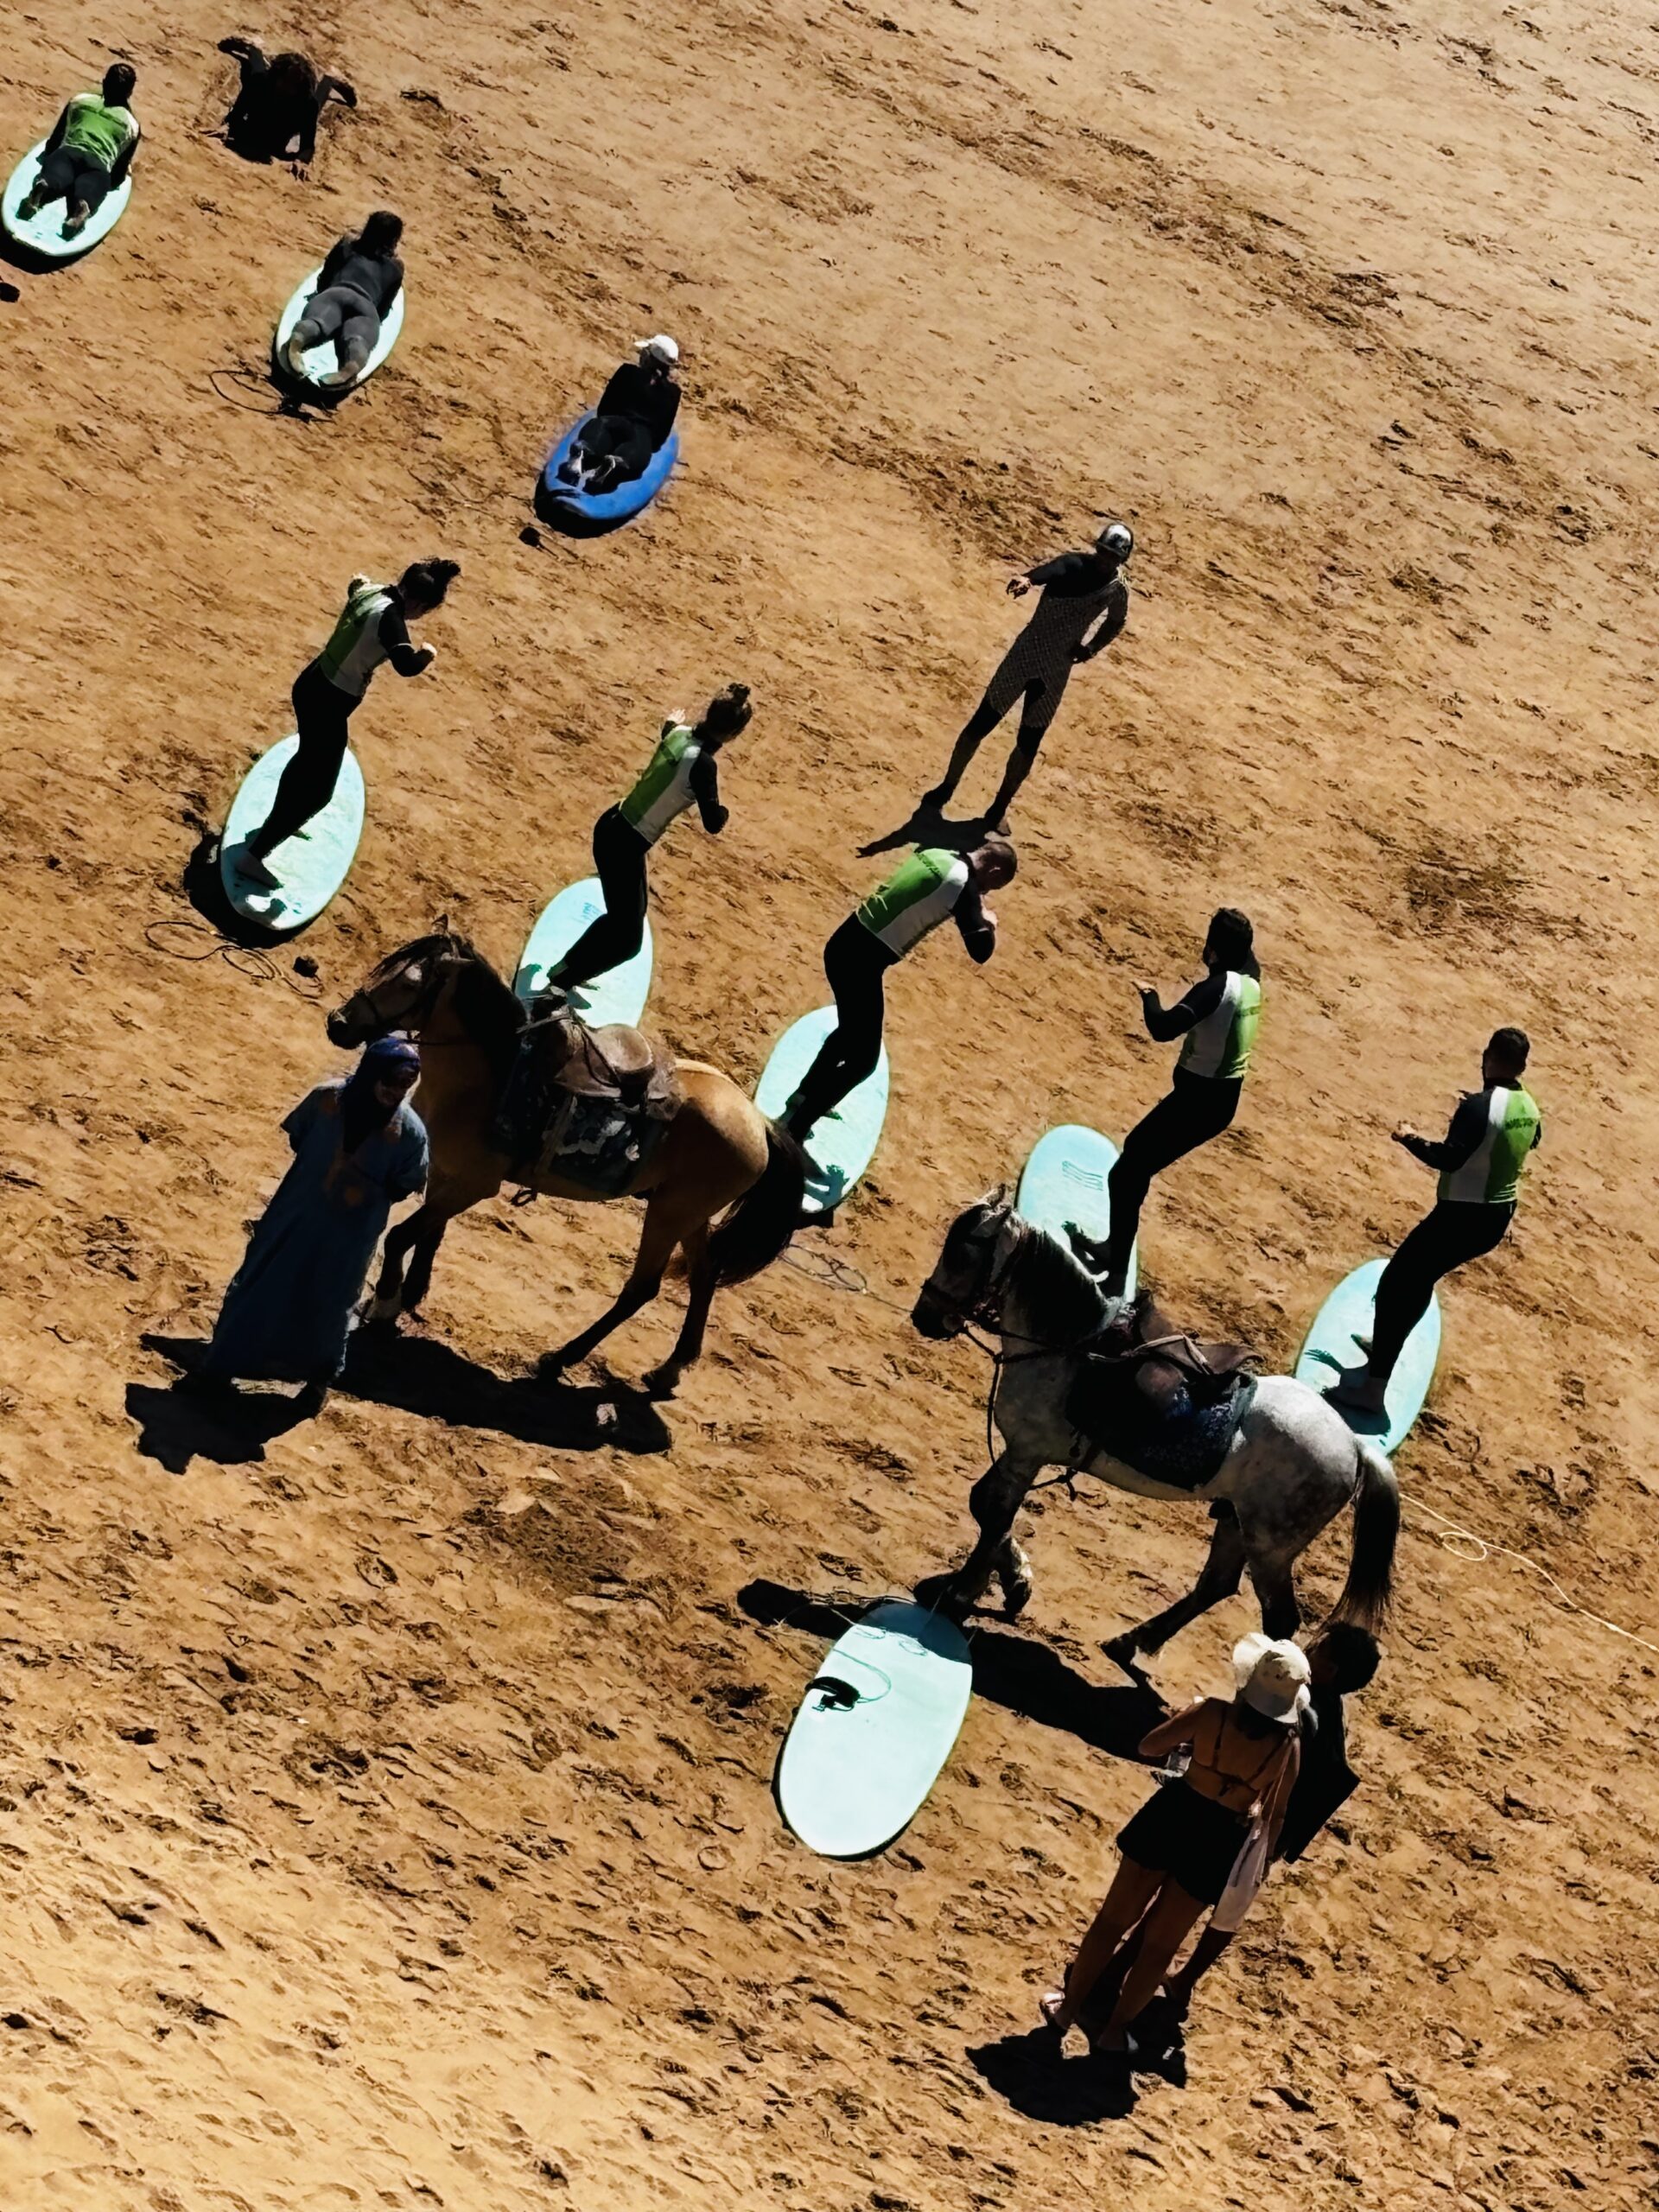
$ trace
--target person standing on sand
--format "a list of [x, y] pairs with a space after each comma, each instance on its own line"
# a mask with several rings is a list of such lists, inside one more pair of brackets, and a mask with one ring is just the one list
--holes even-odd
[[387, 660], [402, 677], [424, 674], [436, 658], [434, 646], [411, 642], [408, 625], [437, 611], [461, 568], [452, 560], [429, 560], [410, 565], [396, 585], [380, 587], [360, 575], [351, 578], [346, 603], [327, 644], [296, 680], [291, 694], [299, 741], [298, 750], [284, 769], [266, 820], [232, 856], [238, 875], [266, 889], [280, 888], [280, 880], [269, 865], [269, 857], [283, 842], [299, 834], [332, 798], [348, 745], [350, 718], [361, 703], [376, 668]]
[[1122, 1296], [1143, 1205], [1154, 1176], [1230, 1127], [1235, 1116], [1259, 1025], [1262, 988], [1250, 920], [1238, 910], [1224, 907], [1211, 918], [1202, 955], [1207, 975], [1167, 1009], [1150, 984], [1138, 985], [1146, 1028], [1157, 1042], [1184, 1039], [1169, 1092], [1130, 1131], [1109, 1179], [1109, 1225], [1108, 1238], [1098, 1242], [1071, 1231], [1073, 1247], [1110, 1296]]
[[296, 1382], [304, 1384], [308, 1410], [318, 1411], [344, 1363], [352, 1317], [392, 1207], [425, 1188], [429, 1160], [425, 1128], [407, 1100], [419, 1077], [420, 1058], [415, 1045], [394, 1035], [369, 1045], [351, 1077], [320, 1084], [289, 1114], [283, 1125], [296, 1158], [250, 1237], [245, 1258], [226, 1293], [207, 1351], [184, 1387], [199, 1394], [228, 1394], [237, 1378]]
[[1529, 1039], [1521, 1029], [1508, 1026], [1494, 1033], [1483, 1056], [1480, 1088], [1462, 1096], [1444, 1139], [1436, 1141], [1402, 1124], [1392, 1139], [1440, 1176], [1436, 1205], [1402, 1242], [1378, 1281], [1371, 1338], [1358, 1340], [1367, 1357], [1364, 1365], [1346, 1370], [1324, 1393], [1337, 1408], [1373, 1414], [1385, 1414], [1387, 1385], [1405, 1343], [1427, 1308], [1438, 1281], [1456, 1268], [1497, 1248], [1514, 1217], [1528, 1159], [1542, 1137], [1541, 1110], [1521, 1081], [1529, 1057]]
[[785, 1108], [781, 1124], [800, 1144], [810, 1145], [810, 1131], [874, 1071], [880, 1059], [885, 1021], [886, 973], [948, 918], [954, 922], [975, 964], [988, 962], [996, 944], [996, 917], [983, 903], [983, 894], [1012, 880], [1018, 868], [1013, 844], [1004, 837], [990, 837], [965, 855], [945, 849], [919, 849], [832, 934], [824, 949], [823, 965], [836, 1002], [837, 1020]]
[[1204, 1910], [1219, 1903], [1255, 1821], [1262, 1825], [1269, 1854], [1278, 1839], [1300, 1767], [1299, 1722], [1309, 1702], [1310, 1663], [1298, 1645], [1256, 1633], [1242, 1640], [1232, 1655], [1237, 1690], [1231, 1701], [1212, 1697], [1199, 1700], [1154, 1728], [1139, 1745], [1140, 1757], [1152, 1760], [1187, 1747], [1192, 1758], [1183, 1777], [1163, 1785], [1119, 1833], [1120, 1865], [1106, 1897], [1085, 1935], [1061, 1989], [1045, 1994], [1039, 2009], [1061, 2037], [1078, 2022], [1100, 1977], [1110, 1968], [1126, 1936], [1139, 1929], [1138, 1949], [1106, 2022], [1090, 2039], [1096, 2053], [1133, 2057], [1130, 2026], [1156, 1991], [1182, 1942]]
[[1035, 611], [995, 671], [980, 703], [957, 740], [945, 775], [920, 801], [921, 809], [938, 811], [949, 804], [983, 741], [1018, 702], [1021, 706], [1021, 721], [998, 790], [982, 819], [988, 826], [1000, 827], [1034, 763], [1042, 739], [1058, 710], [1074, 668], [1092, 659], [1115, 642], [1128, 619], [1129, 590], [1121, 573], [1133, 550], [1134, 535], [1126, 524], [1114, 522], [1101, 532], [1092, 550], [1066, 552], [1011, 579], [1007, 594], [1020, 599], [1036, 585], [1040, 594]]

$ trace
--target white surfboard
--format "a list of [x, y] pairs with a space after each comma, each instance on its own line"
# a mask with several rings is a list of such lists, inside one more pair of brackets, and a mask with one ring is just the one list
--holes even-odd
[[[888, 1103], [891, 1072], [885, 1044], [875, 1069], [832, 1113], [818, 1120], [804, 1141], [818, 1173], [808, 1179], [802, 1211], [809, 1216], [830, 1213], [866, 1170], [877, 1148]], [[755, 1090], [756, 1103], [770, 1119], [779, 1120], [836, 1021], [834, 1006], [816, 1010], [798, 1019], [776, 1044]]]
[[[530, 1000], [545, 985], [550, 969], [605, 909], [602, 892], [596, 875], [569, 886], [549, 902], [533, 927], [520, 959], [513, 987], [521, 999]], [[646, 1003], [652, 974], [653, 943], [648, 918], [640, 949], [632, 958], [593, 979], [571, 995], [571, 1003], [589, 1026], [637, 1026]]]
[[[1363, 1363], [1364, 1354], [1357, 1340], [1371, 1331], [1376, 1291], [1387, 1262], [1378, 1257], [1362, 1264], [1340, 1282], [1321, 1306], [1301, 1347], [1294, 1371], [1296, 1380], [1323, 1392], [1345, 1370]], [[1436, 1294], [1406, 1341], [1388, 1383], [1383, 1414], [1371, 1414], [1343, 1406], [1338, 1408], [1350, 1427], [1391, 1455], [1408, 1437], [1426, 1402], [1433, 1382], [1441, 1342], [1441, 1313]]]
[[21, 218], [18, 211], [36, 178], [46, 141], [41, 141], [26, 155], [12, 173], [0, 197], [0, 225], [13, 241], [30, 253], [56, 262], [67, 262], [84, 256], [106, 237], [121, 218], [130, 199], [133, 181], [130, 171], [120, 185], [111, 190], [77, 236], [65, 238], [62, 228], [68, 213], [67, 203], [61, 199], [50, 202], [27, 222]]
[[952, 1620], [912, 1603], [891, 1599], [878, 1604], [830, 1648], [804, 1699], [779, 1755], [774, 1788], [784, 1819], [800, 1840], [823, 1856], [845, 1859], [866, 1858], [892, 1844], [919, 1811], [956, 1741], [969, 1700], [973, 1675], [967, 1641]]
[[239, 873], [236, 863], [246, 841], [267, 819], [283, 772], [298, 750], [298, 735], [290, 735], [269, 749], [252, 766], [237, 791], [220, 839], [220, 874], [226, 895], [238, 913], [272, 931], [293, 931], [317, 918], [344, 884], [359, 842], [365, 820], [365, 792], [360, 766], [352, 751], [346, 751], [331, 800], [299, 833], [276, 847], [266, 863], [280, 881], [275, 892], [256, 884]]
[[[1108, 1180], [1119, 1153], [1110, 1140], [1086, 1125], [1063, 1125], [1047, 1131], [1033, 1149], [1022, 1173], [1015, 1204], [1024, 1219], [1051, 1232], [1071, 1248], [1065, 1235], [1067, 1224], [1074, 1224], [1093, 1241], [1104, 1241], [1111, 1225]], [[1134, 1296], [1138, 1274], [1138, 1242], [1130, 1256], [1125, 1287], [1127, 1295]]]
[[[339, 366], [335, 342], [332, 339], [306, 352], [302, 357], [304, 374], [298, 381], [332, 399], [359, 388], [386, 359], [402, 332], [407, 286], [401, 287], [391, 308], [382, 318], [379, 338], [359, 376], [347, 387], [325, 387], [320, 380]], [[322, 268], [313, 270], [285, 306], [273, 340], [273, 361], [278, 378], [291, 383], [295, 380], [283, 359], [283, 348], [317, 288]]]

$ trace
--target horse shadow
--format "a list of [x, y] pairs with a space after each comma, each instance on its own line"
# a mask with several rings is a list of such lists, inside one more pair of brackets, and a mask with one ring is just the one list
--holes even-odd
[[[1144, 1680], [1103, 1688], [1091, 1682], [1050, 1647], [1033, 1639], [991, 1628], [969, 1629], [974, 1693], [1026, 1719], [1072, 1735], [1090, 1747], [1129, 1763], [1140, 1764], [1139, 1745], [1150, 1728], [1166, 1716], [1166, 1707]], [[760, 1578], [739, 1591], [736, 1602], [761, 1626], [785, 1625], [832, 1642], [881, 1598], [838, 1603]]]
[[1130, 2070], [1122, 2061], [1092, 2056], [1069, 2058], [1061, 2054], [1054, 2031], [1045, 2026], [967, 2050], [966, 2056], [989, 2088], [1026, 2117], [1046, 2125], [1078, 2126], [1127, 2118], [1138, 2100]]
[[457, 1427], [493, 1431], [529, 1444], [564, 1451], [620, 1450], [641, 1456], [666, 1452], [672, 1442], [671, 1432], [654, 1402], [637, 1388], [612, 1376], [594, 1386], [503, 1377], [438, 1338], [378, 1328], [357, 1330], [350, 1339], [346, 1369], [335, 1386], [337, 1393]]

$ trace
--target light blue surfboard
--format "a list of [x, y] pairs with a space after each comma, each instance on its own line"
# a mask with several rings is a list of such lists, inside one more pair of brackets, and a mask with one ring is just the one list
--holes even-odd
[[241, 849], [268, 817], [283, 770], [298, 749], [298, 736], [290, 735], [269, 749], [253, 766], [238, 790], [221, 836], [219, 855], [221, 878], [228, 899], [238, 913], [272, 931], [293, 931], [316, 918], [342, 887], [355, 855], [365, 823], [365, 782], [354, 753], [346, 751], [331, 800], [301, 831], [276, 848], [266, 863], [281, 881], [276, 892], [257, 886], [238, 873], [236, 863]]
[[[304, 373], [297, 380], [302, 387], [317, 390], [325, 398], [336, 399], [360, 387], [386, 359], [401, 334], [404, 318], [405, 287], [401, 287], [391, 306], [382, 319], [379, 337], [361, 372], [349, 386], [324, 388], [319, 380], [339, 366], [335, 343], [332, 339], [308, 351], [301, 357]], [[283, 348], [316, 289], [321, 266], [311, 271], [285, 306], [278, 322], [273, 342], [273, 364], [279, 379], [290, 384], [296, 381], [283, 358]]]
[[[1360, 1364], [1364, 1356], [1355, 1341], [1357, 1333], [1370, 1335], [1376, 1287], [1386, 1262], [1376, 1258], [1357, 1268], [1340, 1283], [1319, 1311], [1301, 1348], [1294, 1371], [1296, 1379], [1321, 1391], [1343, 1370]], [[1441, 1341], [1441, 1317], [1437, 1296], [1406, 1342], [1389, 1381], [1386, 1395], [1387, 1415], [1370, 1415], [1344, 1408], [1338, 1408], [1353, 1429], [1391, 1454], [1408, 1434], [1426, 1402], [1435, 1370]]]
[[[1092, 1240], [1103, 1240], [1109, 1230], [1110, 1212], [1108, 1179], [1118, 1158], [1118, 1148], [1106, 1137], [1086, 1125], [1060, 1125], [1046, 1132], [1030, 1153], [1020, 1179], [1016, 1202], [1018, 1211], [1027, 1221], [1065, 1241], [1066, 1224], [1074, 1224]], [[1126, 1279], [1126, 1295], [1134, 1295], [1138, 1274], [1138, 1242], [1130, 1256]]]
[[[550, 902], [536, 922], [521, 957], [513, 987], [522, 999], [531, 999], [544, 986], [549, 970], [606, 908], [598, 877], [590, 877], [566, 887]], [[645, 1007], [652, 980], [653, 946], [650, 922], [646, 920], [640, 950], [632, 959], [595, 977], [571, 995], [571, 1004], [590, 1026], [637, 1025]]]
[[877, 1604], [828, 1651], [797, 1713], [779, 1756], [774, 1786], [780, 1811], [794, 1834], [819, 1854], [844, 1860], [868, 1857], [895, 1840], [920, 1809], [955, 1743], [969, 1701], [972, 1672], [967, 1640], [953, 1621], [912, 1603], [891, 1599]]
[[66, 237], [62, 229], [69, 212], [65, 200], [51, 201], [32, 218], [23, 221], [18, 211], [36, 178], [45, 147], [44, 140], [30, 149], [13, 171], [0, 196], [0, 223], [9, 238], [29, 253], [54, 262], [68, 262], [84, 256], [108, 235], [124, 212], [131, 196], [132, 177], [130, 171], [121, 185], [107, 193], [103, 202], [76, 237]]
[[[819, 1173], [808, 1180], [803, 1210], [808, 1216], [830, 1212], [866, 1170], [878, 1146], [888, 1102], [890, 1074], [888, 1058], [884, 1045], [875, 1070], [830, 1114], [816, 1123], [804, 1141]], [[820, 1008], [798, 1020], [775, 1046], [756, 1090], [756, 1103], [769, 1118], [778, 1121], [836, 1023], [835, 1008]]]

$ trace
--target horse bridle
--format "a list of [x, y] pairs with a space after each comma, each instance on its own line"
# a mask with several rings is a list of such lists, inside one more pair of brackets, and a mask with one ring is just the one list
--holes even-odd
[[342, 1014], [359, 1001], [366, 1007], [381, 1035], [399, 1028], [418, 1033], [430, 1019], [446, 982], [461, 963], [453, 946], [430, 958], [429, 971], [412, 1004], [394, 1017], [383, 1016], [376, 995], [407, 973], [407, 963], [386, 976], [359, 989], [338, 1011]]

